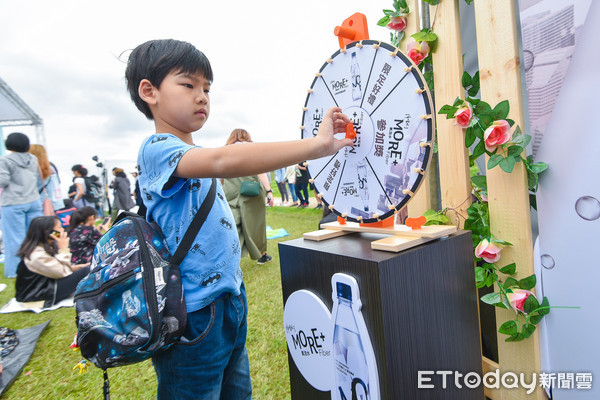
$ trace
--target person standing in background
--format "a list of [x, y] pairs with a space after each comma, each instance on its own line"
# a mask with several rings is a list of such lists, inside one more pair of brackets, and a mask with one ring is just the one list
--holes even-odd
[[285, 176], [286, 168], [281, 168], [276, 170], [275, 171], [275, 180], [281, 195], [281, 205], [284, 206], [288, 205], [289, 201], [289, 195], [287, 191], [286, 182]]
[[303, 208], [308, 207], [309, 203], [308, 182], [309, 184], [309, 173], [306, 167], [304, 166], [305, 162], [297, 164], [297, 169], [298, 169], [296, 181], [296, 186], [295, 190], [300, 202], [299, 207]]
[[[241, 257], [248, 255], [260, 265], [264, 264], [272, 260], [271, 256], [267, 254], [266, 219], [265, 196], [269, 205], [273, 207], [272, 191], [270, 187], [270, 182], [265, 173], [257, 175], [223, 179], [223, 189], [233, 215], [237, 228], [241, 250]], [[245, 142], [253, 142], [250, 135], [245, 129], [234, 129], [227, 140], [226, 145], [243, 146]], [[242, 181], [257, 181], [261, 183], [260, 192], [257, 196], [247, 196], [240, 193]]]
[[48, 159], [47, 153], [44, 146], [37, 144], [30, 145], [29, 153], [33, 154], [37, 158], [41, 176], [43, 188], [40, 194], [42, 205], [46, 198], [49, 198], [54, 210], [55, 211], [64, 208], [64, 202], [62, 198], [62, 193], [60, 187], [60, 180], [58, 176], [58, 172], [55, 166]]
[[39, 193], [42, 186], [38, 170], [38, 162], [36, 157], [28, 152], [30, 145], [28, 137], [22, 133], [15, 132], [9, 134], [5, 142], [5, 148], [13, 153], [0, 157], [0, 186], [3, 190], [0, 200], [0, 204], [2, 217], [1, 221], [5, 253], [4, 274], [6, 278], [15, 278], [20, 260], [17, 253], [25, 237], [31, 221], [35, 218], [44, 215]]
[[298, 197], [296, 193], [296, 179], [297, 175], [296, 170], [296, 165], [286, 167], [285, 179], [289, 187], [293, 202], [287, 204], [290, 206], [298, 206]]
[[[94, 207], [95, 205], [87, 200], [83, 197], [87, 190], [87, 186], [85, 180], [85, 176], [86, 178], [89, 171], [80, 164], [77, 164], [72, 167], [72, 170], [74, 177], [75, 194], [73, 198], [73, 204], [77, 209], [81, 208], [85, 206], [89, 206]], [[68, 195], [71, 196], [71, 191]]]
[[113, 193], [114, 201], [112, 209], [111, 220], [115, 221], [120, 210], [127, 211], [136, 205], [131, 198], [131, 185], [123, 169], [115, 167], [112, 172], [115, 177], [109, 186], [109, 187], [113, 189]]
[[141, 194], [139, 181], [138, 177], [138, 173], [134, 171], [134, 172], [131, 173], [135, 180], [134, 191], [133, 195], [135, 203], [138, 207], [137, 214], [145, 218], [146, 217], [147, 209], [143, 202], [142, 194]]

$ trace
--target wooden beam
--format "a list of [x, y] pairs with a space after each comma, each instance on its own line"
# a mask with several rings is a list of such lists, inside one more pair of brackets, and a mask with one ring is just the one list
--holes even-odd
[[[453, 119], [448, 120], [441, 115], [437, 120], [437, 134], [440, 184], [442, 207], [451, 209], [446, 215], [461, 229], [467, 216], [466, 210], [471, 204], [471, 188], [468, 152], [464, 144], [464, 129], [455, 124]], [[461, 82], [463, 72], [462, 51], [458, 0], [445, 0], [436, 5], [429, 8], [434, 31], [438, 36], [438, 46], [436, 51], [433, 55], [435, 102], [436, 112], [443, 104], [453, 104], [456, 97], [464, 97], [464, 89]]]
[[407, 25], [405, 30], [405, 34], [404, 38], [400, 42], [400, 50], [406, 53], [406, 44], [411, 40], [410, 35], [420, 31], [420, 23], [419, 4], [419, 0], [407, 0], [407, 5], [409, 6], [410, 12], [406, 17]]
[[[430, 192], [430, 168], [425, 173], [424, 179], [413, 197], [407, 205], [408, 217], [414, 218], [422, 215], [428, 210], [432, 208]], [[413, 41], [409, 36], [419, 31], [420, 31], [420, 19], [419, 0], [408, 0], [407, 3], [410, 9], [410, 13], [406, 16], [407, 22], [407, 26], [404, 37], [400, 42], [400, 50], [406, 53], [406, 46], [409, 41]]]
[[[522, 127], [524, 122], [517, 24], [518, 16], [514, 0], [476, 0], [475, 5], [478, 51], [482, 99], [493, 107], [502, 100], [509, 100], [511, 109], [509, 117]], [[513, 172], [509, 174], [497, 167], [487, 171], [490, 223], [493, 235], [514, 245], [502, 251], [500, 266], [515, 262], [517, 266], [517, 279], [531, 275], [533, 271], [532, 236], [528, 187], [525, 170], [522, 163], [517, 163]], [[522, 372], [530, 379], [532, 372], [540, 373], [540, 357], [539, 336], [537, 330], [531, 337], [523, 341], [513, 343], [504, 341], [505, 335], [500, 334], [498, 345], [500, 374], [510, 371], [518, 374]], [[499, 389], [501, 399], [546, 399], [545, 392], [538, 387], [534, 393], [527, 395], [525, 388], [513, 389]], [[496, 308], [496, 319], [497, 327], [508, 320], [514, 319], [514, 311]]]

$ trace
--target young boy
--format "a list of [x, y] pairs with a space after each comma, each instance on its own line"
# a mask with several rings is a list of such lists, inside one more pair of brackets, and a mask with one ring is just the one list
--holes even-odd
[[[333, 135], [343, 131], [350, 120], [335, 107], [328, 111], [315, 138], [285, 142], [255, 143], [217, 148], [203, 148], [193, 144], [192, 133], [202, 128], [210, 113], [209, 93], [213, 75], [208, 59], [190, 43], [173, 40], [156, 40], [140, 44], [130, 55], [125, 74], [129, 93], [137, 108], [150, 120], [154, 120], [156, 132], [142, 143], [138, 156], [138, 171], [142, 197], [147, 208], [147, 219], [156, 221], [162, 230], [171, 249], [175, 249], [209, 190], [212, 178], [225, 178], [258, 174], [303, 161], [327, 156], [352, 143], [350, 139], [336, 140]], [[180, 265], [188, 315], [186, 330], [182, 341], [152, 358], [158, 381], [158, 399], [251, 399], [251, 386], [248, 357], [245, 345], [247, 305], [240, 264], [240, 247], [234, 221], [221, 187], [217, 180], [217, 195], [210, 213], [189, 253]]]

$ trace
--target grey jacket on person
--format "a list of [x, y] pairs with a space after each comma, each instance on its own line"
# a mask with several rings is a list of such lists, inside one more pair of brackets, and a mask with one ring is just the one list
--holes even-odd
[[128, 179], [117, 175], [109, 187], [113, 188], [114, 204], [114, 208], [121, 210], [128, 210], [135, 206], [135, 204], [131, 196], [131, 192], [130, 183]]
[[4, 188], [0, 200], [0, 206], [9, 206], [29, 203], [40, 199], [41, 179], [39, 176], [39, 171], [37, 158], [33, 155], [29, 153], [22, 153], [14, 152], [7, 155], [0, 157], [0, 188]]

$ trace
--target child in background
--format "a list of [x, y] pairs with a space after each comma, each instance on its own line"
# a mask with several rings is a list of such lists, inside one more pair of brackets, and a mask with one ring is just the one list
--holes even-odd
[[[170, 248], [175, 248], [209, 190], [212, 178], [225, 178], [259, 174], [303, 161], [333, 154], [343, 147], [353, 145], [350, 139], [335, 140], [334, 133], [344, 132], [349, 120], [338, 108], [332, 108], [325, 115], [316, 136], [308, 139], [285, 142], [261, 143], [254, 142], [239, 146], [204, 148], [194, 144], [192, 133], [202, 128], [210, 113], [210, 89], [213, 78], [211, 66], [205, 55], [189, 43], [173, 40], [153, 40], [140, 45], [131, 52], [126, 70], [127, 87], [134, 104], [149, 119], [154, 121], [156, 132], [142, 143], [138, 156], [139, 181], [147, 211], [147, 219], [160, 225]], [[247, 303], [240, 265], [240, 247], [234, 221], [220, 184], [216, 179], [217, 195], [211, 210], [190, 252], [180, 265], [188, 315], [186, 329], [180, 342], [152, 357], [158, 381], [157, 399], [250, 399], [252, 394], [248, 356], [245, 345], [247, 328]]]
[[75, 264], [86, 263], [90, 262], [96, 245], [103, 233], [107, 230], [110, 225], [110, 217], [101, 225], [96, 230], [95, 225], [97, 217], [97, 212], [94, 207], [84, 206], [71, 214], [70, 224], [68, 230], [68, 235], [70, 239], [71, 262]]

